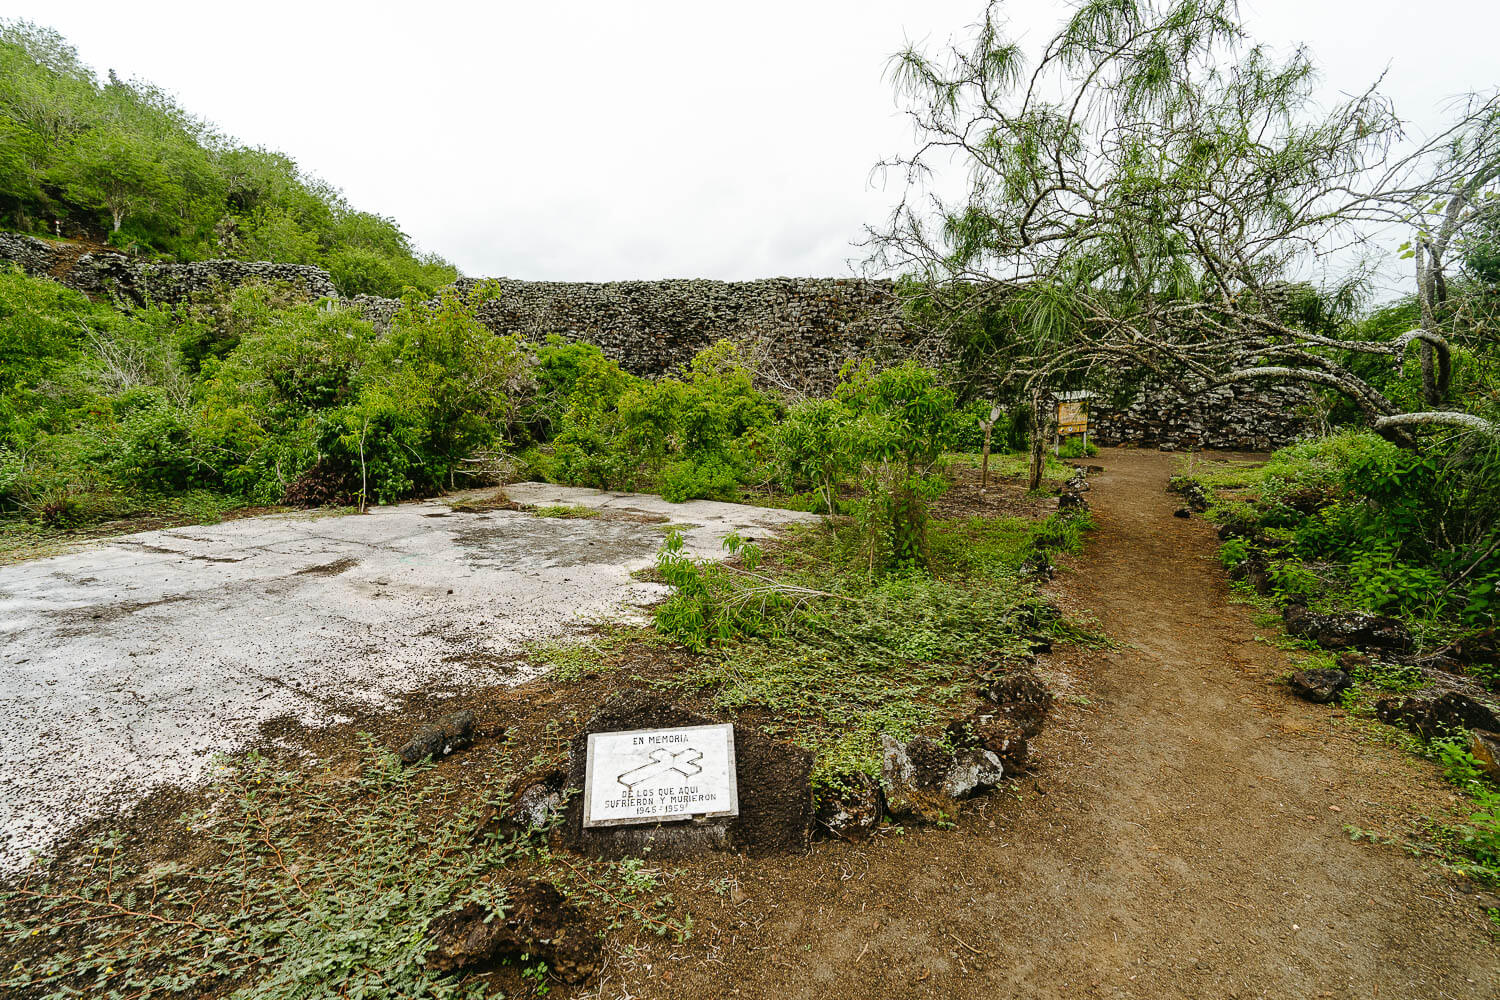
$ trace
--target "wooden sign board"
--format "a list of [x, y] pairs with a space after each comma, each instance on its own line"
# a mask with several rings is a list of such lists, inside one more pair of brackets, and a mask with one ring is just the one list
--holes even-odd
[[738, 806], [733, 725], [723, 724], [665, 729], [592, 733], [588, 736], [583, 827], [666, 822], [701, 817], [738, 816]]
[[1058, 405], [1057, 433], [1062, 436], [1088, 433], [1088, 421], [1087, 402], [1083, 400], [1060, 401]]

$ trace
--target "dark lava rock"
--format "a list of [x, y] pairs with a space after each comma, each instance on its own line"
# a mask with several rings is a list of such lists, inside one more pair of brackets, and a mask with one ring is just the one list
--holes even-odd
[[1228, 571], [1231, 579], [1244, 580], [1258, 593], [1265, 594], [1270, 592], [1272, 585], [1269, 568], [1264, 557], [1258, 553], [1254, 553]]
[[[665, 823], [583, 828], [582, 796], [575, 796], [567, 803], [561, 835], [565, 845], [583, 854], [614, 858], [631, 856], [684, 857], [710, 850], [737, 850], [756, 855], [806, 850], [810, 842], [814, 823], [811, 784], [812, 754], [790, 743], [773, 739], [748, 726], [736, 726], [734, 734], [739, 816], [672, 821]], [[573, 740], [567, 786], [581, 789], [585, 785], [588, 733], [714, 724], [713, 720], [691, 713], [648, 692], [630, 691], [612, 697]]]
[[1353, 651], [1348, 651], [1340, 654], [1336, 657], [1337, 666], [1346, 672], [1350, 672], [1370, 666], [1372, 659], [1369, 655]]
[[815, 817], [818, 825], [837, 838], [850, 841], [858, 841], [867, 838], [879, 824], [883, 812], [879, 782], [867, 774], [860, 773], [843, 777], [836, 792], [830, 792], [819, 805]]
[[1055, 567], [1048, 554], [1045, 550], [1038, 550], [1022, 562], [1018, 570], [1019, 575], [1024, 578], [1043, 582], [1052, 580], [1055, 575]]
[[955, 746], [979, 748], [993, 753], [1008, 773], [1025, 770], [1029, 755], [1029, 740], [1026, 729], [1018, 719], [992, 709], [981, 708], [972, 713], [968, 718], [951, 723], [948, 728], [948, 735]]
[[1176, 493], [1182, 496], [1191, 512], [1201, 513], [1207, 511], [1209, 507], [1209, 499], [1203, 486], [1195, 480], [1189, 478], [1173, 476], [1169, 482], [1168, 491]]
[[433, 946], [424, 959], [429, 970], [442, 974], [491, 966], [505, 958], [526, 954], [545, 962], [552, 974], [569, 983], [583, 983], [597, 972], [602, 962], [601, 924], [575, 903], [565, 899], [550, 883], [534, 882], [510, 889], [504, 914], [494, 912], [485, 904], [473, 902], [436, 918], [428, 931]]
[[536, 771], [521, 778], [515, 785], [516, 792], [504, 811], [504, 818], [524, 829], [538, 830], [547, 828], [563, 812], [568, 796], [568, 771], [554, 767]]
[[1477, 684], [1465, 678], [1436, 672], [1426, 674], [1433, 685], [1411, 693], [1390, 695], [1377, 699], [1375, 706], [1376, 715], [1384, 722], [1405, 728], [1429, 740], [1457, 729], [1500, 731], [1500, 706], [1491, 695]]
[[1289, 680], [1289, 686], [1294, 693], [1308, 701], [1321, 704], [1332, 702], [1351, 686], [1352, 681], [1349, 675], [1342, 670], [1325, 668], [1293, 672]]
[[1041, 733], [1053, 704], [1053, 694], [1033, 670], [1024, 666], [1010, 669], [987, 680], [980, 690], [980, 695], [995, 706], [994, 714], [1013, 722], [1023, 739], [1032, 739]]
[[1080, 469], [1070, 478], [1065, 482], [1064, 486], [1065, 490], [1075, 493], [1082, 493], [1090, 490], [1084, 472]]
[[475, 717], [472, 711], [464, 710], [443, 717], [434, 724], [423, 727], [404, 745], [395, 752], [403, 764], [411, 765], [428, 758], [435, 760], [471, 746], [475, 735]]
[[1180, 508], [1174, 511], [1174, 517], [1185, 519], [1191, 518], [1191, 511], [1186, 508]]
[[1089, 506], [1086, 500], [1079, 494], [1068, 492], [1064, 492], [1058, 497], [1057, 506], [1058, 511], [1073, 512], [1085, 512], [1089, 510]]
[[928, 822], [948, 822], [956, 817], [961, 799], [998, 784], [1004, 773], [1003, 765], [993, 753], [976, 747], [965, 747], [953, 752], [936, 740], [922, 735], [904, 743], [887, 734], [882, 734], [882, 770], [880, 784], [888, 812], [895, 817], [913, 818]]
[[1293, 604], [1284, 608], [1283, 617], [1288, 633], [1296, 637], [1313, 640], [1325, 648], [1374, 650], [1401, 653], [1409, 652], [1413, 645], [1412, 636], [1398, 620], [1389, 617], [1350, 611], [1333, 614], [1324, 614], [1311, 611], [1303, 605]]
[[1491, 666], [1500, 665], [1500, 628], [1490, 627], [1463, 636], [1438, 652], [1439, 655], [1445, 656], [1465, 666], [1482, 665]]

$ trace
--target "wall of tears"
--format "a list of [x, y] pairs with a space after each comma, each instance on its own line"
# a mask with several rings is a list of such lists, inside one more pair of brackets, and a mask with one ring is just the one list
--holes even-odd
[[[496, 294], [478, 308], [479, 319], [495, 331], [540, 340], [549, 335], [594, 343], [631, 373], [649, 377], [673, 370], [716, 341], [726, 338], [741, 345], [769, 386], [793, 394], [827, 394], [847, 361], [864, 358], [893, 361], [913, 355], [930, 364], [948, 360], [943, 348], [907, 324], [892, 281], [822, 278], [774, 278], [735, 282], [695, 279], [593, 283], [496, 279]], [[0, 233], [0, 260], [128, 309], [150, 302], [173, 304], [248, 282], [276, 282], [311, 300], [338, 297], [329, 273], [311, 266], [220, 260], [178, 264], [142, 262], [125, 255], [82, 245]], [[1299, 388], [1276, 385], [1223, 388], [1185, 398], [1168, 387], [1148, 387], [1123, 406], [1094, 405], [1094, 437], [1100, 444], [1267, 451], [1306, 435], [1308, 394]], [[348, 301], [378, 326], [388, 324], [400, 305], [397, 300], [360, 296]], [[458, 288], [468, 293], [476, 282], [462, 278]]]

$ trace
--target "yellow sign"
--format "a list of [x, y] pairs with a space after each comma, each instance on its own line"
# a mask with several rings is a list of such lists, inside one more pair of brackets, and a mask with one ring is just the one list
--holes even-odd
[[1063, 435], [1080, 434], [1087, 433], [1088, 427], [1087, 405], [1086, 401], [1061, 401], [1058, 405], [1058, 434]]

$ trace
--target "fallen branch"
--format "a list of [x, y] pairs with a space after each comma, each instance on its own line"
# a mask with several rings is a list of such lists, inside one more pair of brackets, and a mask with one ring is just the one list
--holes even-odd
[[1456, 426], [1491, 434], [1500, 433], [1500, 427], [1493, 422], [1477, 415], [1453, 411], [1424, 411], [1421, 412], [1398, 414], [1377, 418], [1371, 425], [1374, 430], [1379, 431], [1389, 428], [1412, 426]]

